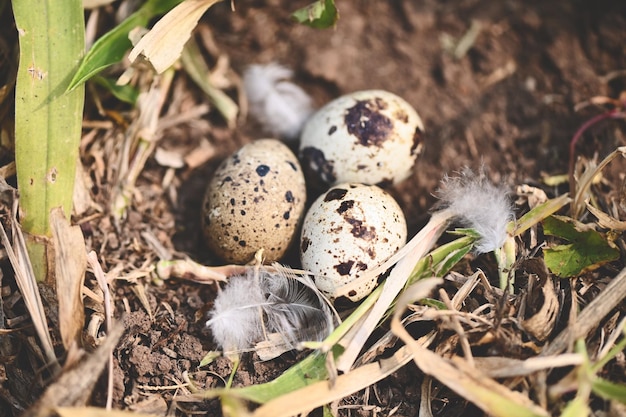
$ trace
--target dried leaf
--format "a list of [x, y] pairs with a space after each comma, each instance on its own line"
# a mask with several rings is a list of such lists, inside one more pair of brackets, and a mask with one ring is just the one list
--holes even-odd
[[[80, 363], [70, 370], [65, 372], [53, 383], [48, 387], [37, 403], [28, 412], [24, 414], [24, 417], [46, 417], [52, 415], [50, 411], [56, 407], [63, 407], [84, 405], [89, 399], [102, 371], [107, 363], [110, 353], [117, 344], [124, 330], [123, 325], [119, 324], [112, 328], [104, 341], [95, 352], [89, 355]], [[79, 414], [83, 416], [90, 414]]]
[[584, 209], [584, 203], [589, 197], [589, 189], [594, 180], [610, 162], [618, 156], [626, 157], [626, 146], [618, 147], [618, 148], [607, 156], [596, 166], [595, 163], [590, 165], [580, 176], [577, 182], [577, 186], [575, 196], [571, 208], [574, 218], [579, 218]]
[[584, 359], [580, 354], [570, 353], [572, 354], [564, 354], [556, 356], [542, 357], [533, 357], [523, 360], [516, 359], [505, 357], [474, 357], [476, 367], [492, 378], [508, 378], [520, 376], [525, 376], [538, 371], [561, 367], [565, 367], [582, 364]]
[[50, 216], [50, 227], [52, 232], [54, 244], [56, 287], [59, 309], [59, 322], [61, 338], [66, 349], [69, 349], [73, 342], [80, 342], [85, 319], [82, 295], [86, 268], [86, 247], [80, 226], [71, 226], [64, 215], [62, 209], [59, 207], [52, 210]]
[[621, 221], [616, 219], [612, 217], [600, 210], [591, 205], [587, 200], [585, 204], [590, 213], [594, 215], [598, 219], [598, 223], [601, 227], [617, 231], [626, 231], [626, 221]]
[[13, 231], [12, 229], [13, 241], [13, 245], [11, 245], [3, 225], [0, 222], [0, 237], [2, 245], [5, 249], [15, 275], [15, 279], [29, 314], [47, 360], [54, 371], [60, 370], [60, 366], [56, 357], [43, 305], [36, 278], [31, 264], [23, 235], [16, 218], [12, 216]]
[[157, 73], [162, 73], [177, 61], [181, 55], [185, 44], [189, 39], [193, 30], [202, 16], [209, 8], [220, 0], [187, 0], [175, 7], [156, 23], [152, 29], [143, 37], [131, 51], [129, 58], [132, 63], [142, 54], [151, 62]]
[[[560, 305], [554, 287], [552, 280], [547, 275], [547, 270], [542, 274], [539, 285], [543, 295], [543, 303], [538, 311], [528, 319], [522, 320], [521, 324], [525, 331], [541, 342], [545, 341], [551, 333], [556, 322]], [[533, 303], [538, 300], [531, 300]]]

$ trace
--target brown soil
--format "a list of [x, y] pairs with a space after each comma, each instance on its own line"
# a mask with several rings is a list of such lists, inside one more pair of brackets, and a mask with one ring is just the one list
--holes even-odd
[[[626, 3], [613, 1], [491, 2], [480, 0], [448, 1], [337, 1], [342, 16], [335, 29], [317, 30], [292, 23], [288, 13], [309, 1], [259, 0], [237, 3], [234, 13], [227, 2], [215, 5], [201, 21], [205, 36], [210, 30], [216, 49], [209, 54], [213, 60], [218, 52], [228, 57], [233, 70], [239, 75], [248, 64], [276, 61], [295, 70], [298, 81], [321, 105], [335, 96], [360, 89], [381, 88], [402, 96], [417, 109], [425, 124], [425, 148], [411, 178], [391, 190], [405, 212], [413, 235], [426, 220], [442, 175], [484, 163], [492, 180], [513, 186], [526, 183], [539, 186], [543, 176], [567, 173], [569, 141], [580, 124], [603, 109], [593, 105], [576, 113], [573, 106], [595, 96], [617, 97], [626, 87], [626, 75], [613, 72], [626, 69]], [[114, 354], [114, 407], [164, 414], [173, 406], [176, 415], [222, 415], [219, 401], [173, 405], [172, 400], [181, 390], [156, 388], [182, 384], [189, 375], [201, 387], [222, 386], [233, 366], [223, 357], [198, 371], [201, 358], [216, 347], [204, 325], [217, 286], [150, 279], [151, 268], [159, 258], [189, 256], [208, 265], [220, 262], [202, 244], [199, 222], [202, 196], [210, 174], [222, 158], [243, 144], [263, 136], [253, 121], [248, 121], [230, 130], [214, 111], [199, 120], [165, 130], [160, 146], [185, 153], [207, 138], [214, 157], [195, 169], [181, 168], [166, 182], [168, 170], [151, 159], [139, 179], [125, 220], [116, 222], [108, 211], [115, 175], [112, 161], [118, 160], [121, 125], [85, 138], [81, 150], [94, 201], [104, 212], [89, 210], [74, 220], [80, 223], [89, 248], [97, 252], [105, 272], [116, 271], [119, 278], [112, 282], [116, 316], [128, 329]], [[341, 416], [417, 416], [422, 376], [411, 363], [392, 376], [342, 402]], [[34, 369], [7, 366], [1, 378], [0, 416], [17, 416], [39, 396], [44, 385]], [[289, 353], [269, 362], [261, 362], [252, 354], [245, 355], [232, 383], [237, 387], [271, 380], [305, 354]], [[586, 135], [577, 150], [583, 155], [603, 154], [626, 143], [624, 120], [603, 123]], [[176, 78], [167, 114], [182, 114], [205, 99], [182, 74]], [[480, 415], [480, 411], [442, 386], [432, 404], [434, 416]], [[459, 41], [474, 25], [480, 25], [478, 36], [466, 52], [456, 56], [443, 40]], [[29, 363], [18, 347], [27, 342], [13, 340], [10, 350], [1, 353], [14, 364]], [[107, 384], [103, 377], [91, 403], [104, 405]], [[86, 119], [101, 120], [88, 97]], [[88, 287], [98, 287], [89, 276]], [[550, 195], [557, 190], [544, 187]]]

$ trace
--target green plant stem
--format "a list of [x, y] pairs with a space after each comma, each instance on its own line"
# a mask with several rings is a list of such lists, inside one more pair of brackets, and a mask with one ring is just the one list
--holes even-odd
[[27, 235], [29, 251], [37, 279], [44, 280], [47, 275], [45, 253], [50, 232], [49, 217], [51, 208], [61, 207], [68, 219], [71, 213], [76, 164], [81, 133], [84, 90], [81, 86], [70, 93], [64, 93], [84, 53], [84, 20], [81, 0], [21, 0], [13, 2], [14, 15], [19, 35], [20, 57], [16, 85], [15, 126], [15, 141], [16, 165], [20, 198], [20, 221]]

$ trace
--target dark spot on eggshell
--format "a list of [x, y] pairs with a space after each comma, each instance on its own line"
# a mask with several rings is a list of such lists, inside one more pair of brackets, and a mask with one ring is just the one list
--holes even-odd
[[337, 210], [338, 213], [341, 214], [345, 213], [347, 210], [351, 209], [354, 205], [354, 200], [348, 200], [346, 201], [342, 201], [342, 202]]
[[301, 242], [301, 252], [304, 253], [307, 251], [311, 242], [309, 238], [304, 237]]
[[263, 177], [269, 173], [270, 169], [270, 167], [266, 165], [262, 164], [260, 165], [258, 165], [256, 169], [256, 173], [260, 176]]
[[246, 242], [245, 240], [241, 240], [237, 243], [242, 247], [245, 247], [247, 243]]
[[336, 180], [336, 176], [334, 172], [334, 166], [332, 161], [328, 161], [323, 153], [320, 149], [313, 147], [306, 147], [301, 150], [301, 155], [303, 164], [303, 168], [305, 171], [305, 177], [310, 178], [316, 178], [328, 184], [333, 184]]
[[334, 125], [330, 127], [328, 133], [329, 136], [336, 132], [337, 128], [338, 127]]
[[240, 214], [243, 216], [247, 215], [246, 214], [246, 211], [244, 210], [240, 210]]
[[357, 294], [358, 293], [354, 290], [350, 290], [352, 291], [349, 291], [348, 296], [351, 297], [355, 297]]
[[288, 163], [292, 169], [296, 172], [298, 172], [298, 168], [296, 164], [294, 162], [290, 161], [286, 161], [287, 165]]
[[344, 262], [338, 264], [334, 266], [334, 270], [335, 268], [339, 274], [339, 275], [344, 276], [349, 275], [352, 268], [355, 262], [352, 260]]
[[285, 194], [285, 199], [288, 203], [292, 203], [294, 201], [294, 197], [292, 192], [291, 191], [287, 191]]
[[411, 155], [415, 155], [420, 154], [423, 143], [423, 135], [421, 129], [418, 127], [416, 127], [413, 137], [413, 141], [411, 149]]
[[349, 134], [354, 135], [357, 139], [357, 143], [363, 146], [382, 146], [389, 136], [393, 129], [393, 123], [391, 119], [379, 112], [387, 107], [387, 103], [382, 98], [374, 98], [369, 100], [358, 100], [355, 105], [347, 110], [344, 119]]
[[368, 265], [360, 261], [357, 264], [357, 268], [362, 271], [363, 271], [367, 270], [368, 266]]
[[283, 214], [283, 219], [288, 220], [290, 217], [290, 213], [289, 211], [285, 211]]
[[351, 230], [352, 235], [356, 238], [367, 240], [372, 240], [376, 238], [376, 231], [374, 226], [368, 227], [364, 225], [362, 220], [351, 218], [345, 218], [346, 221], [353, 226]]
[[234, 206], [236, 202], [237, 201], [233, 198], [230, 199], [230, 203], [233, 207]]
[[337, 200], [341, 200], [347, 194], [348, 190], [340, 188], [334, 188], [327, 192], [327, 193], [324, 198], [324, 202], [327, 202]]

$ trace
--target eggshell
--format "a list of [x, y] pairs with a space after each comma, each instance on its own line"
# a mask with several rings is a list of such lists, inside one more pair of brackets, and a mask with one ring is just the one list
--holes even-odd
[[203, 232], [210, 250], [227, 262], [240, 264], [249, 262], [259, 249], [264, 249], [265, 260], [269, 262], [280, 259], [294, 240], [294, 236], [303, 216], [306, 197], [305, 180], [300, 166], [296, 157], [290, 149], [280, 141], [272, 139], [261, 139], [246, 145], [222, 162], [216, 171], [207, 188], [203, 206]]
[[[361, 276], [364, 272], [377, 266], [389, 258], [405, 244], [407, 233], [406, 221], [401, 209], [393, 197], [379, 187], [352, 183], [345, 183], [333, 187], [314, 202], [305, 217], [301, 233], [300, 248], [302, 267], [313, 273], [316, 286], [331, 299], [335, 298], [335, 290]], [[347, 296], [353, 301], [357, 301], [369, 294], [377, 284], [377, 277], [373, 277], [371, 281], [367, 282], [354, 293]]]
[[419, 116], [412, 106], [399, 96], [382, 90], [366, 90], [345, 95], [332, 101], [320, 109], [308, 120], [303, 129], [299, 154], [308, 181], [316, 180], [314, 185], [331, 185], [346, 182], [358, 182], [368, 184], [386, 185], [399, 182], [410, 176], [416, 158], [421, 151], [423, 124]]

